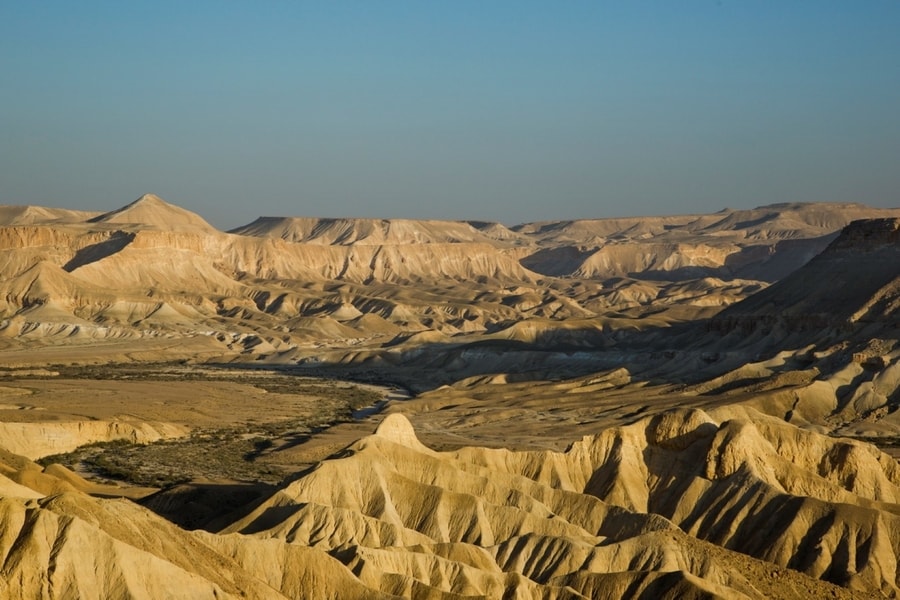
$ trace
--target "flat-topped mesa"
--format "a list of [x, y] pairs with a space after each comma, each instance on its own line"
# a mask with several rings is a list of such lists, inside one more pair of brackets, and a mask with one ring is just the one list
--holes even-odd
[[120, 225], [130, 225], [142, 229], [149, 229], [165, 231], [208, 233], [218, 233], [215, 228], [197, 214], [169, 203], [154, 194], [144, 194], [133, 202], [121, 208], [100, 215], [87, 221], [91, 223], [102, 223]]
[[741, 243], [813, 238], [830, 235], [856, 219], [895, 218], [899, 215], [897, 209], [872, 208], [861, 204], [843, 203], [790, 203], [769, 205], [745, 210], [728, 209], [711, 214], [608, 218], [528, 223], [513, 227], [512, 231], [529, 236], [542, 244], [564, 242], [579, 245], [629, 241], [692, 241], [701, 235], [708, 241]]
[[[199, 216], [148, 193], [116, 211], [84, 213], [37, 207], [0, 207], [0, 251], [7, 294], [0, 296], [0, 318], [20, 314], [29, 321], [110, 323], [134, 328], [134, 335], [146, 336], [141, 321], [178, 334], [227, 326], [230, 332], [249, 327], [262, 336], [292, 345], [308, 339], [358, 342], [365, 350], [335, 359], [357, 362], [422, 346], [442, 352], [458, 342], [468, 344], [481, 335], [492, 344], [542, 344], [544, 349], [604, 344], [610, 330], [650, 315], [659, 324], [710, 316], [717, 307], [734, 303], [767, 284], [781, 280], [826, 248], [845, 224], [861, 218], [900, 219], [900, 209], [876, 209], [853, 205], [811, 205], [772, 207], [702, 216], [563, 221], [513, 231], [499, 224], [482, 221], [265, 217], [228, 235], [217, 231]], [[791, 323], [822, 329], [822, 323], [884, 322], [896, 296], [879, 271], [900, 263], [894, 245], [881, 260], [874, 253], [831, 251], [837, 258], [789, 289], [782, 288], [774, 306], [746, 305], [733, 317], [750, 319], [790, 317]], [[482, 369], [474, 355], [460, 354], [454, 370]], [[178, 316], [150, 311], [156, 302], [168, 302]], [[42, 261], [59, 268], [23, 275]], [[292, 348], [291, 360], [307, 360], [306, 349]], [[805, 299], [812, 288], [823, 305]], [[829, 289], [830, 282], [843, 282], [839, 291]], [[265, 355], [262, 345], [246, 351]]]
[[494, 244], [505, 240], [484, 232], [464, 221], [350, 218], [286, 217], [267, 217], [263, 216], [244, 226], [232, 229], [229, 233], [252, 237], [279, 238], [289, 242], [308, 243], [323, 245], [391, 245], [469, 243], [485, 243]]
[[30, 205], [14, 206], [0, 206], [0, 227], [37, 226], [41, 225], [67, 223], [77, 223], [82, 222], [97, 215], [99, 213], [93, 212]]

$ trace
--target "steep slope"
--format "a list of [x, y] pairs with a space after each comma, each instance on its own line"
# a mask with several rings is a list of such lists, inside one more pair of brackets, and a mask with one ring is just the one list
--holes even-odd
[[[615, 345], [615, 331], [657, 328], [708, 317], [798, 267], [831, 239], [832, 229], [848, 215], [891, 213], [852, 205], [789, 205], [697, 216], [596, 220], [521, 226], [516, 232], [494, 223], [359, 219], [263, 218], [233, 234], [218, 233], [197, 215], [148, 194], [118, 210], [81, 220], [48, 210], [9, 209], [8, 222], [25, 224], [0, 227], [0, 326], [5, 339], [31, 343], [42, 335], [72, 342], [118, 337], [209, 335], [232, 351], [296, 362], [321, 359], [342, 364], [408, 358], [413, 346], [451, 353], [454, 347], [501, 335], [524, 343], [540, 338], [544, 349]], [[461, 378], [469, 375], [471, 361], [462, 353], [434, 362], [458, 365]], [[592, 319], [598, 322], [580, 336], [564, 321]], [[334, 350], [324, 357], [315, 345], [328, 341]], [[391, 339], [406, 340], [386, 353], [381, 351]], [[433, 331], [441, 343], [428, 342], [422, 331]], [[528, 365], [544, 360], [536, 354]]]
[[760, 324], [791, 329], [823, 330], [864, 325], [873, 321], [897, 327], [900, 304], [900, 219], [859, 220], [846, 227], [838, 238], [821, 254], [787, 278], [727, 309], [715, 318], [713, 327], [724, 330], [738, 326], [748, 329]]
[[6, 301], [6, 310], [27, 309], [42, 305], [55, 304], [71, 312], [78, 303], [80, 298], [86, 296], [102, 296], [106, 295], [99, 287], [88, 285], [80, 281], [55, 264], [47, 261], [41, 261], [35, 263], [24, 271], [6, 280], [0, 281], [0, 296]]
[[[294, 599], [467, 598], [583, 599], [588, 598], [748, 598], [869, 597], [870, 592], [896, 595], [896, 564], [900, 468], [868, 445], [831, 440], [749, 413], [756, 426], [734, 419], [719, 423], [699, 411], [677, 411], [583, 439], [566, 452], [516, 452], [470, 448], [451, 453], [434, 452], [421, 444], [405, 417], [390, 415], [372, 437], [364, 438], [333, 459], [303, 473], [222, 533], [186, 532], [126, 500], [96, 500], [76, 491], [87, 484], [57, 467], [44, 470], [14, 455], [0, 453], [0, 517], [4, 524], [0, 544], [0, 598], [132, 597]], [[765, 521], [775, 543], [767, 546], [759, 541], [760, 521]], [[813, 577], [842, 582], [844, 589]], [[711, 538], [740, 553], [704, 541]], [[52, 492], [49, 496], [22, 483]]]
[[105, 224], [123, 227], [149, 228], [164, 231], [199, 232], [210, 234], [218, 231], [198, 215], [168, 203], [157, 196], [152, 194], [144, 194], [133, 202], [123, 207], [89, 219], [88, 223]]
[[338, 561], [319, 550], [289, 545], [276, 541], [259, 542], [235, 536], [223, 537], [184, 531], [128, 500], [107, 500], [91, 498], [80, 490], [94, 490], [103, 494], [114, 494], [116, 489], [92, 484], [56, 465], [44, 469], [26, 459], [0, 450], [0, 558], [0, 598], [28, 600], [35, 598], [199, 598], [220, 599], [247, 598], [255, 600], [326, 599], [377, 600], [390, 597], [368, 589]]
[[726, 407], [708, 416], [696, 411], [668, 413], [613, 430], [573, 446], [569, 456], [590, 456], [593, 469], [584, 491], [633, 510], [655, 512], [673, 520], [685, 531], [701, 539], [855, 589], [896, 595], [900, 516], [900, 469], [895, 461], [873, 447], [848, 440], [837, 440], [802, 430], [755, 412]]
[[[496, 597], [555, 598], [681, 597], [794, 598], [849, 595], [845, 591], [784, 568], [790, 567], [864, 591], [896, 593], [899, 509], [900, 468], [862, 444], [856, 453], [840, 452], [841, 444], [818, 435], [813, 451], [786, 445], [801, 433], [790, 425], [754, 430], [752, 443], [766, 439], [757, 452], [732, 421], [719, 425], [701, 412], [678, 412], [584, 439], [565, 453], [467, 449], [452, 453], [437, 453], [419, 443], [407, 419], [396, 414], [388, 417], [375, 434], [293, 481], [225, 531], [328, 550], [369, 586], [407, 598]], [[807, 519], [839, 509], [837, 502], [859, 504], [859, 513], [844, 524], [818, 526], [811, 535], [795, 536], [807, 530]], [[755, 544], [760, 522], [777, 515], [785, 529], [772, 547]], [[720, 539], [723, 527], [732, 532], [724, 545], [771, 560], [768, 564], [691, 537]], [[848, 492], [839, 475], [864, 463], [870, 474]], [[809, 486], [820, 486], [826, 499], [807, 510], [800, 495], [818, 490]], [[815, 452], [834, 448], [834, 461], [815, 471]], [[786, 490], [778, 479], [782, 471], [801, 478]], [[777, 512], [780, 498], [793, 512]], [[654, 512], [682, 522], [682, 529]], [[734, 514], [748, 518], [745, 530]], [[845, 546], [850, 548], [850, 563], [843, 559]]]

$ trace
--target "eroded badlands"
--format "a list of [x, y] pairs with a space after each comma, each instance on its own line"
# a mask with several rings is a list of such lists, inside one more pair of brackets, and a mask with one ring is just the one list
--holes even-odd
[[524, 224], [266, 217], [228, 233], [151, 194], [108, 214], [32, 207], [0, 208], [0, 598], [134, 597], [139, 598], [804, 598], [900, 596], [900, 346], [900, 211], [849, 204], [785, 204], [705, 215]]

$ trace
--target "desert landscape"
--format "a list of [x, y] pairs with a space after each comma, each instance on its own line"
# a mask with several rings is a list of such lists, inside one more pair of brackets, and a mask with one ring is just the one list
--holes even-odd
[[108, 213], [29, 206], [0, 206], [0, 598], [584, 599], [591, 598], [890, 598], [900, 595], [900, 211], [847, 203], [788, 203], [706, 214], [539, 222], [508, 226], [496, 222], [265, 216], [227, 232], [151, 193]]

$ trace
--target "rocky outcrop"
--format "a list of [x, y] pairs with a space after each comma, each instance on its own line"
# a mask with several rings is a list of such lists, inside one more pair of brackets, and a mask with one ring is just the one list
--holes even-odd
[[122, 440], [140, 444], [186, 436], [189, 432], [189, 428], [170, 423], [118, 420], [107, 421], [91, 420], [89, 421], [57, 422], [0, 422], [0, 447], [8, 451], [33, 459], [72, 451], [77, 447], [92, 443]]
[[835, 329], [843, 330], [843, 335], [873, 323], [895, 328], [900, 320], [900, 219], [859, 220], [847, 226], [825, 251], [799, 270], [763, 291], [724, 310], [711, 321], [710, 328], [723, 333], [738, 329], [747, 334], [760, 329], [785, 332], [806, 331], [812, 338]]
[[376, 432], [291, 479], [220, 532], [187, 532], [127, 500], [98, 500], [82, 493], [91, 486], [60, 466], [41, 468], [22, 457], [0, 450], [0, 598], [134, 597], [287, 598], [541, 598], [570, 599], [636, 597], [727, 598], [897, 597], [900, 580], [900, 465], [868, 444], [811, 433], [745, 407], [731, 405], [706, 412], [694, 409], [670, 410], [582, 438], [563, 452], [470, 448], [438, 453], [420, 442], [407, 418], [395, 413], [384, 419]]
[[797, 597], [844, 593], [826, 584], [824, 580], [863, 592], [897, 594], [900, 547], [900, 467], [869, 445], [826, 438], [748, 411], [721, 421], [700, 411], [673, 411], [583, 439], [565, 452], [516, 452], [470, 448], [450, 453], [437, 453], [420, 444], [405, 417], [389, 415], [374, 437], [365, 438], [285, 487], [225, 531], [326, 550], [350, 568], [365, 585], [410, 599], [455, 594], [480, 597], [613, 597], [674, 594], [686, 597]]
[[[510, 229], [495, 223], [363, 219], [263, 218], [228, 235], [214, 229], [199, 216], [147, 194], [123, 208], [101, 214], [8, 206], [0, 215], [0, 283], [0, 331], [5, 338], [31, 342], [43, 335], [73, 343], [83, 338], [209, 335], [239, 352], [268, 356], [278, 353], [285, 360], [304, 361], [316, 358], [293, 349], [327, 341], [340, 348], [353, 345], [352, 356], [343, 350], [338, 362], [367, 361], [394, 339], [425, 342], [418, 332], [429, 331], [461, 345], [500, 337], [531, 342], [538, 330], [545, 346], [599, 346], [616, 342], [606, 335], [615, 330], [637, 330], [708, 317], [798, 267], [831, 239], [835, 229], [854, 216], [897, 213], [852, 205], [784, 205], [696, 216], [571, 221], [529, 224]], [[855, 305], [850, 318], [863, 323], [895, 309], [896, 290], [889, 286], [869, 289], [871, 302]], [[775, 316], [754, 309], [747, 314], [726, 312], [712, 327], [724, 330], [754, 323], [770, 323]], [[791, 318], [798, 326], [821, 329], [824, 316], [799, 309]], [[590, 334], [574, 336], [566, 320], [595, 321], [583, 327]], [[229, 344], [252, 337], [258, 344]]]

